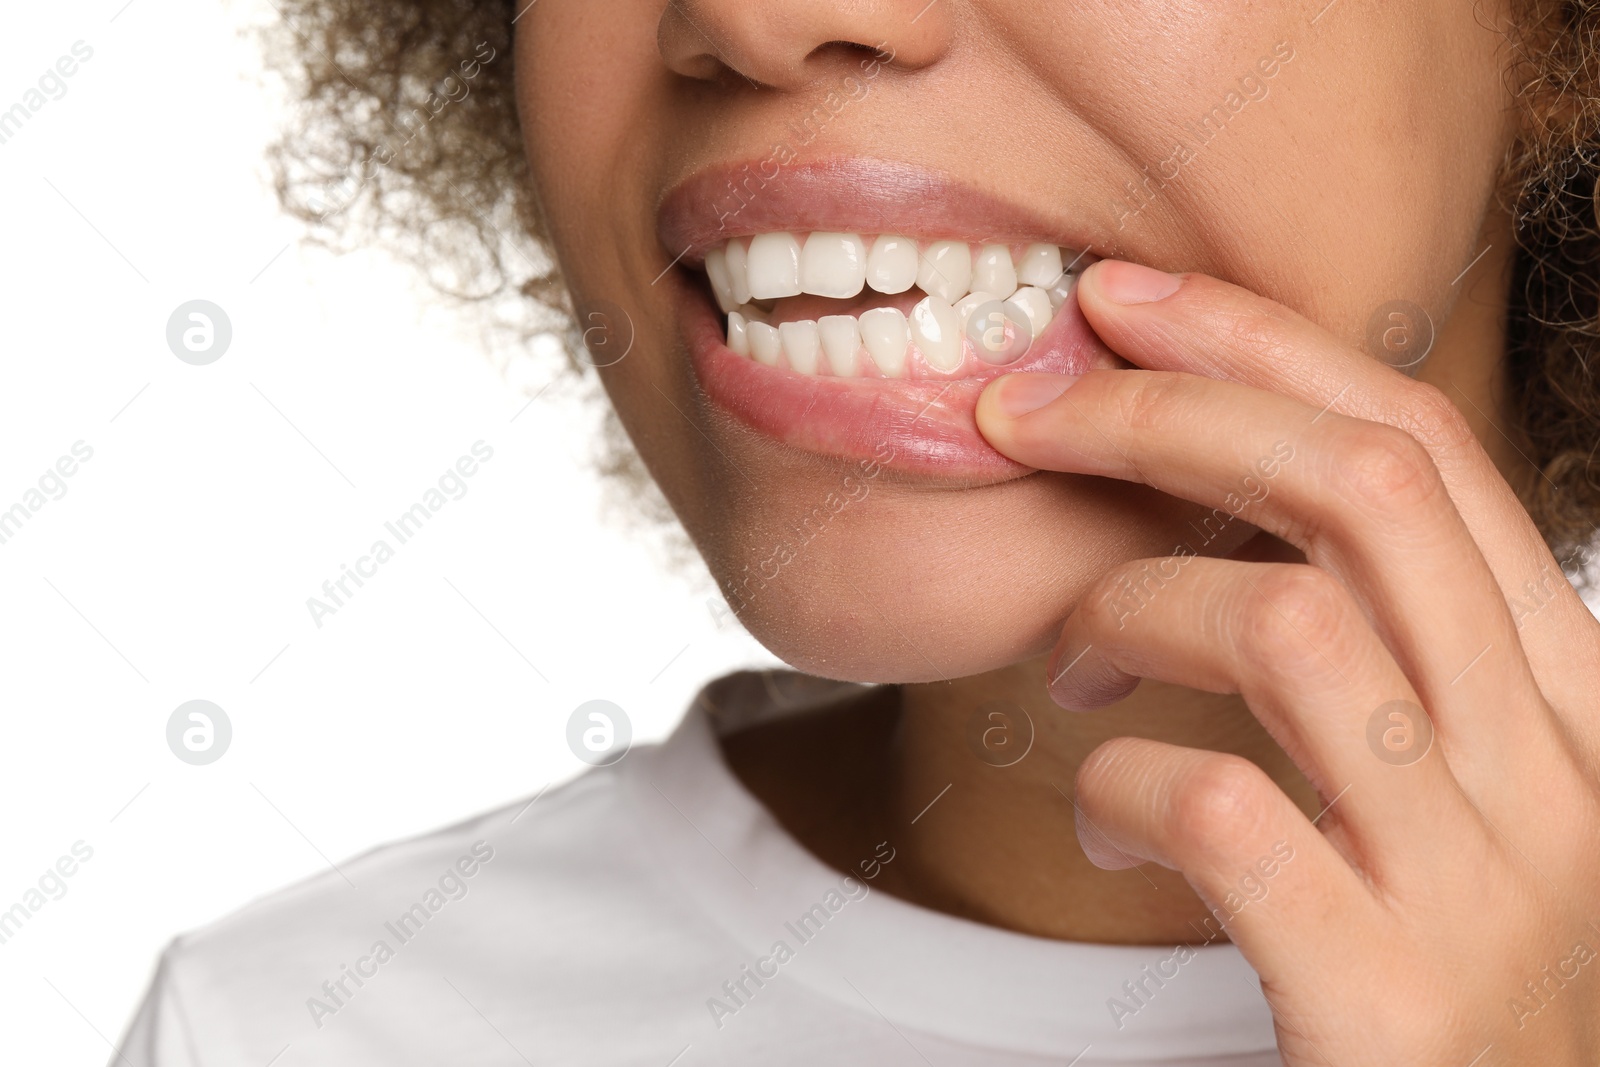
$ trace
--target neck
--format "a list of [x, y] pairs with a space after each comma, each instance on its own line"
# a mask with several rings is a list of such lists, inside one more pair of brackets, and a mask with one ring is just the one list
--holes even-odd
[[1147, 681], [1118, 704], [1092, 713], [1064, 712], [1044, 696], [1042, 659], [954, 682], [904, 687], [895, 764], [891, 825], [909, 826], [896, 871], [899, 891], [919, 904], [1036, 936], [1106, 943], [1201, 943], [1221, 936], [1203, 904], [1179, 874], [1151, 865], [1120, 871], [1099, 870], [1086, 859], [1076, 839], [1073, 788], [1078, 767], [1100, 743], [1118, 736], [1146, 737], [1189, 747], [1236, 753], [1262, 766], [1310, 814], [1316, 813], [1316, 793], [1237, 697], [1208, 694]]

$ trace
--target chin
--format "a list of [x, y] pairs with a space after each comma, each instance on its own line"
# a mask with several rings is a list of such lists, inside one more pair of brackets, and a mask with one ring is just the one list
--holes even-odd
[[1181, 540], [1194, 507], [1143, 487], [1085, 477], [1038, 473], [992, 485], [957, 489], [857, 478], [848, 489], [838, 476], [816, 481], [834, 486], [833, 495], [795, 488], [724, 514], [733, 522], [701, 541], [701, 549], [726, 599], [748, 631], [779, 659], [808, 674], [851, 682], [908, 683], [948, 680], [1001, 669], [1050, 651], [1070, 611], [1109, 567], [1126, 560], [1169, 554]]

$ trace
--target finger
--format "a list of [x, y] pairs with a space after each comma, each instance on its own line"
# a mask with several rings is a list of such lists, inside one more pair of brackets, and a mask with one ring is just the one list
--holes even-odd
[[1100, 746], [1084, 762], [1075, 781], [1079, 839], [1091, 861], [1109, 869], [1128, 865], [1128, 860], [1151, 861], [1181, 872], [1211, 912], [1195, 924], [1210, 941], [1223, 929], [1268, 984], [1310, 960], [1337, 959], [1338, 942], [1350, 928], [1364, 928], [1374, 904], [1361, 879], [1259, 767], [1237, 756], [1193, 750], [1145, 739], [1119, 737]]
[[1456, 752], [1503, 771], [1508, 745], [1522, 745], [1528, 761], [1547, 757], [1553, 729], [1519, 648], [1514, 622], [1480, 553], [1420, 444], [1396, 429], [1313, 409], [1278, 394], [1180, 373], [1122, 370], [1087, 373], [1053, 401], [1026, 412], [1040, 397], [1026, 393], [1061, 379], [1051, 375], [1011, 375], [992, 384], [979, 400], [978, 421], [986, 437], [999, 451], [1028, 466], [1141, 481], [1163, 492], [1212, 506], [1213, 517], [1195, 526], [1189, 549], [1202, 553], [1217, 530], [1240, 518], [1299, 546], [1311, 562], [1346, 582]]
[[1394, 880], [1401, 869], [1422, 862], [1440, 841], [1437, 833], [1418, 834], [1417, 829], [1465, 819], [1471, 814], [1440, 752], [1432, 744], [1431, 724], [1404, 674], [1370, 628], [1347, 589], [1326, 572], [1304, 564], [1254, 564], [1187, 555], [1125, 564], [1108, 573], [1079, 602], [1065, 623], [1049, 667], [1050, 694], [1065, 708], [1093, 708], [1119, 699], [1144, 677], [1214, 693], [1237, 693], [1322, 797], [1321, 830], [1339, 829], [1334, 840], [1347, 859], [1380, 883]]
[[1092, 327], [1109, 347], [1136, 365], [1156, 370], [1180, 370], [1280, 393], [1313, 407], [1393, 426], [1411, 435], [1425, 448], [1500, 587], [1522, 623], [1522, 646], [1547, 696], [1558, 705], [1585, 706], [1600, 668], [1585, 643], [1581, 663], [1575, 663], [1573, 635], [1595, 632], [1595, 618], [1570, 585], [1520, 501], [1482, 446], [1458, 402], [1469, 408], [1484, 431], [1510, 439], [1451, 382], [1449, 393], [1415, 380], [1351, 346], [1289, 308], [1239, 287], [1202, 275], [1182, 275], [1182, 284], [1160, 299], [1128, 304], [1117, 299], [1117, 290], [1149, 268], [1105, 260], [1085, 270], [1077, 290], [1080, 305]]

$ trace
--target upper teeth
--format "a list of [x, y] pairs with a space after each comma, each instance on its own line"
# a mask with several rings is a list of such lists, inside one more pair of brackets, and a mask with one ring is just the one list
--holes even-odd
[[[957, 372], [966, 360], [966, 340], [991, 336], [994, 341], [972, 345], [979, 359], [1007, 363], [1023, 354], [995, 315], [974, 333], [969, 319], [983, 306], [1002, 301], [1012, 322], [1029, 324], [1029, 340], [1040, 335], [1070, 293], [1077, 272], [1095, 258], [1043, 243], [1029, 244], [1015, 257], [1009, 245], [940, 240], [920, 244], [907, 236], [819, 232], [801, 235], [778, 231], [733, 240], [707, 254], [705, 268], [719, 305], [729, 316], [728, 347], [773, 366], [785, 359], [791, 371], [852, 376], [862, 374], [862, 348], [882, 376], [905, 377], [912, 343], [926, 368], [942, 375]], [[892, 306], [869, 309], [858, 316], [835, 315], [772, 326], [752, 303], [805, 295], [852, 301], [867, 289], [887, 295], [903, 294], [915, 286], [927, 295], [908, 316]]]
[[882, 235], [868, 241], [858, 234], [815, 232], [804, 236], [779, 231], [734, 240], [708, 254], [705, 267], [726, 313], [748, 303], [806, 294], [837, 299], [855, 298], [866, 288], [893, 296], [916, 286], [953, 304], [971, 292], [990, 292], [1007, 299], [1020, 285], [1047, 288], [1061, 276], [1066, 265], [1061, 247], [1045, 244], [1030, 244], [1017, 259], [1006, 244], [985, 244], [975, 249], [965, 242], [935, 241], [922, 246], [907, 236]]

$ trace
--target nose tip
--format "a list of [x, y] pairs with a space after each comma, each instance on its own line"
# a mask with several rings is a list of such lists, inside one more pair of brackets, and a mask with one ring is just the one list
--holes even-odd
[[658, 24], [658, 48], [669, 69], [684, 77], [713, 82], [731, 73], [763, 87], [785, 90], [803, 89], [868, 53], [899, 69], [917, 70], [935, 63], [948, 49], [951, 32], [948, 0], [787, 0], [669, 0]]

